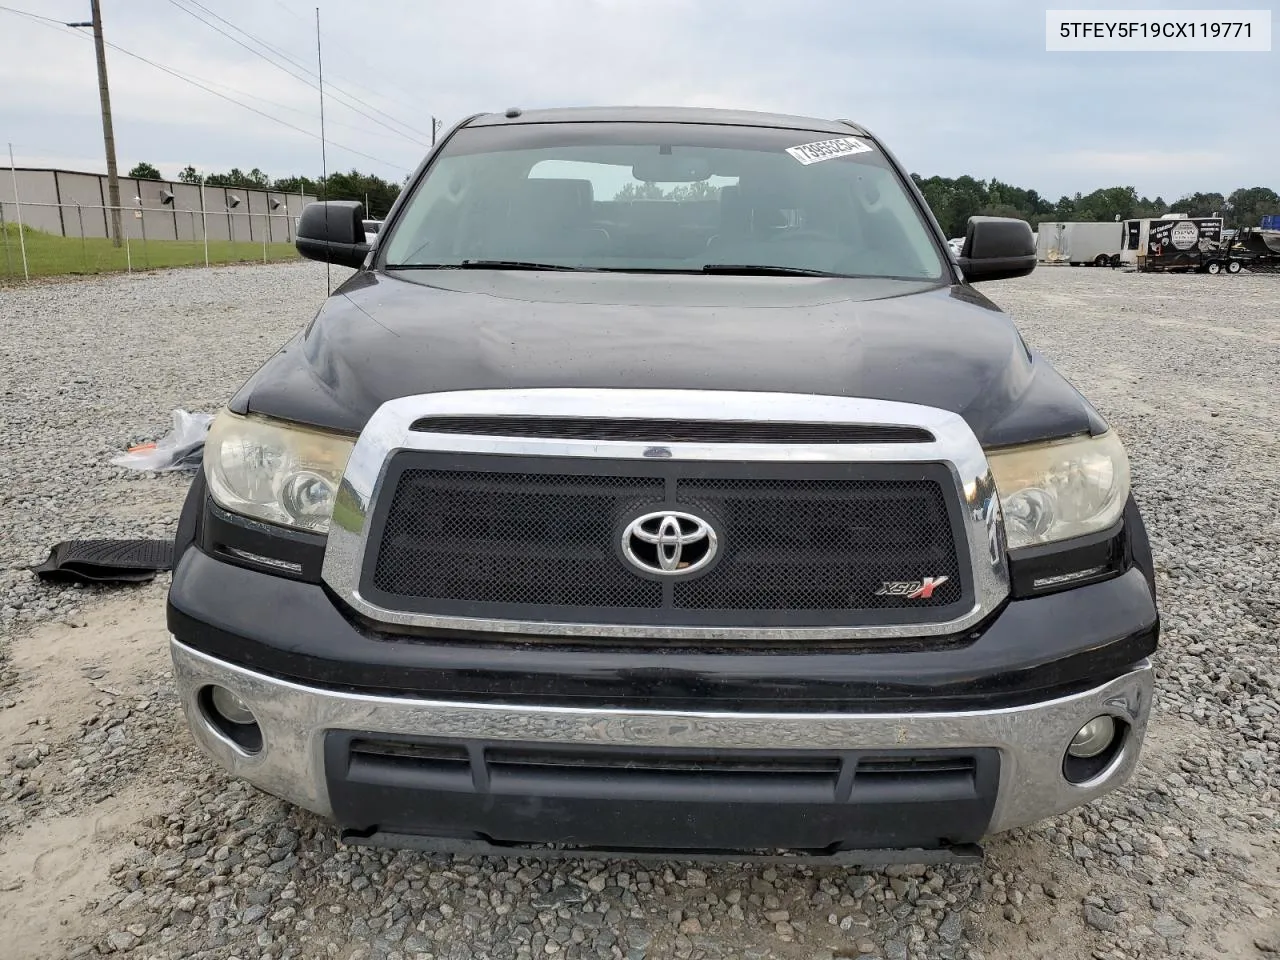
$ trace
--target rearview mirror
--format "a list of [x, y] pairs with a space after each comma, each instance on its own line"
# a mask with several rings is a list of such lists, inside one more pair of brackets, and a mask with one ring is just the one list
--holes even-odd
[[370, 249], [364, 230], [364, 205], [355, 201], [327, 201], [308, 204], [303, 210], [297, 226], [295, 245], [301, 255], [313, 260], [358, 268], [362, 265]]
[[663, 183], [706, 181], [713, 173], [711, 163], [703, 157], [660, 154], [655, 156], [646, 158], [634, 164], [632, 168], [633, 179], [644, 182]]
[[976, 216], [969, 218], [964, 245], [958, 258], [959, 265], [969, 283], [992, 280], [1015, 278], [1030, 274], [1036, 266], [1036, 245], [1030, 225], [1026, 221], [1014, 218]]

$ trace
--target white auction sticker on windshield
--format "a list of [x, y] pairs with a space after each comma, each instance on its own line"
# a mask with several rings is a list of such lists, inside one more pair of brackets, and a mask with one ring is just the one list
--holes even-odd
[[787, 148], [786, 152], [801, 163], [806, 165], [843, 156], [848, 156], [868, 152], [874, 148], [856, 137], [844, 137], [814, 142]]

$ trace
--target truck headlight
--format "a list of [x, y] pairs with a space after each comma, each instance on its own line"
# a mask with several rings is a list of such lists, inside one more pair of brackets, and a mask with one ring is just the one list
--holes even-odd
[[224, 410], [215, 419], [206, 438], [203, 463], [213, 501], [229, 511], [264, 521], [317, 533], [327, 533], [338, 488], [354, 445], [352, 438], [261, 418], [240, 416]]
[[1011, 549], [1077, 537], [1108, 528], [1119, 520], [1128, 499], [1130, 479], [1129, 463], [1123, 447], [1113, 429], [1098, 437], [1081, 437], [989, 451], [988, 458], [1001, 500], [1008, 544]]

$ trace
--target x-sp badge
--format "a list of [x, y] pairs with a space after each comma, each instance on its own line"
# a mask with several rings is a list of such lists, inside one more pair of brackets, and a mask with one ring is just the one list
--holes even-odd
[[948, 575], [933, 577], [926, 577], [920, 580], [910, 581], [884, 581], [880, 589], [876, 591], [875, 596], [903, 596], [909, 599], [928, 599], [932, 597], [934, 590], [949, 580]]

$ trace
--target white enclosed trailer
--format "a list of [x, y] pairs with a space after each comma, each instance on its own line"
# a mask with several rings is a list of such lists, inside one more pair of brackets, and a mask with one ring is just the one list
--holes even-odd
[[1072, 265], [1115, 265], [1119, 263], [1123, 235], [1122, 224], [1115, 222], [1042, 222], [1039, 226], [1037, 241], [1037, 259], [1046, 263], [1068, 263]]

